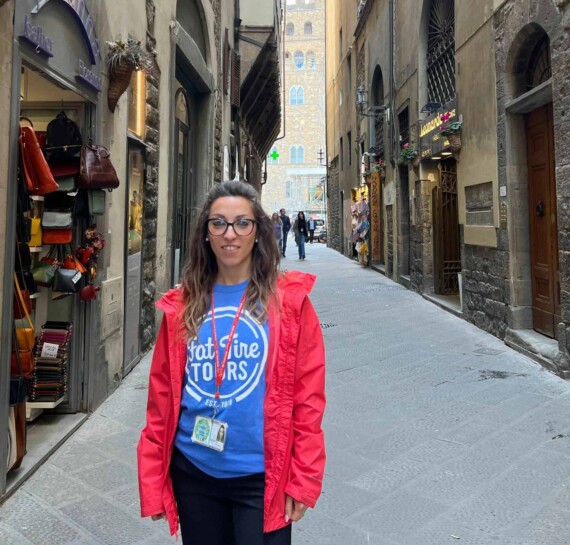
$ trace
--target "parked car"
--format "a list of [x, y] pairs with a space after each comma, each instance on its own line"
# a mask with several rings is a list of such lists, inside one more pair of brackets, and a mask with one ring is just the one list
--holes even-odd
[[327, 241], [327, 231], [325, 230], [321, 230], [317, 239], [318, 242], [322, 243], [326, 243]]
[[314, 238], [319, 241], [319, 236], [321, 232], [325, 229], [325, 223], [323, 219], [315, 219], [315, 227]]

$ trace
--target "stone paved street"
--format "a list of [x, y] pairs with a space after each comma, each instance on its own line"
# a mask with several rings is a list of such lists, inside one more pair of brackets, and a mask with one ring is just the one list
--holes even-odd
[[[570, 386], [496, 339], [380, 275], [318, 244], [306, 245], [307, 261], [297, 261], [292, 240], [283, 267], [298, 268], [319, 275], [312, 298], [322, 321], [327, 349], [328, 408], [325, 420], [328, 460], [323, 494], [317, 506], [295, 529], [294, 545], [567, 545], [570, 541]], [[0, 544], [5, 545], [127, 545], [161, 545], [172, 543], [165, 525], [138, 518], [135, 447], [144, 419], [149, 359], [148, 355], [100, 409], [0, 509]]]

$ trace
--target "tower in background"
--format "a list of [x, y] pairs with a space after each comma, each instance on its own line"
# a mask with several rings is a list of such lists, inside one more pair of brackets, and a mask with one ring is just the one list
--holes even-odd
[[267, 157], [267, 181], [262, 190], [262, 204], [269, 214], [284, 207], [289, 215], [302, 210], [308, 215], [325, 217], [326, 212], [325, 85], [325, 0], [286, 0], [285, 11], [284, 53], [283, 110], [285, 136], [274, 143]]

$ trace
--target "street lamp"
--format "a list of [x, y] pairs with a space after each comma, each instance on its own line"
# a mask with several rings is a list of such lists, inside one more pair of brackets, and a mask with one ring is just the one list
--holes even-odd
[[358, 114], [363, 117], [371, 117], [378, 118], [382, 117], [386, 114], [387, 121], [389, 121], [389, 108], [387, 105], [375, 106], [368, 106], [368, 93], [363, 84], [356, 88], [356, 95], [355, 102]]

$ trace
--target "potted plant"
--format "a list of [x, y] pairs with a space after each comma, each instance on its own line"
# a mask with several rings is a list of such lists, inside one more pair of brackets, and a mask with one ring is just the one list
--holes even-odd
[[405, 163], [409, 163], [415, 160], [419, 157], [419, 153], [417, 149], [409, 143], [405, 143], [402, 147], [400, 154], [401, 158], [403, 159]]
[[384, 159], [380, 158], [379, 158], [377, 159], [376, 159], [371, 169], [372, 172], [377, 172], [379, 173], [381, 177], [385, 177], [385, 163]]
[[153, 65], [153, 55], [146, 50], [140, 41], [130, 37], [126, 40], [118, 39], [114, 41], [107, 41], [107, 64], [109, 72], [108, 106], [113, 113], [119, 99], [129, 86], [133, 71], [142, 71], [149, 74]]
[[440, 116], [442, 123], [440, 127], [440, 134], [446, 137], [449, 143], [450, 148], [453, 152], [457, 152], [461, 149], [462, 145], [461, 137], [462, 123], [461, 121], [456, 121], [449, 123], [447, 123], [451, 117], [451, 113], [445, 113]]

